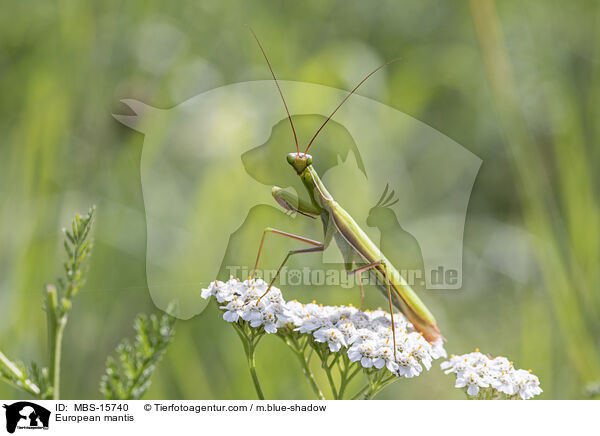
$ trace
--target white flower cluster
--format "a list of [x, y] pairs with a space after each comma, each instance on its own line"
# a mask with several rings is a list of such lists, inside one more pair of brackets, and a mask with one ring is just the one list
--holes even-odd
[[450, 360], [441, 363], [441, 368], [448, 374], [454, 372], [457, 376], [455, 388], [467, 388], [468, 395], [486, 397], [485, 393], [491, 391], [492, 395], [502, 393], [511, 398], [529, 399], [540, 394], [542, 390], [539, 385], [539, 379], [529, 371], [521, 369], [515, 369], [512, 362], [501, 356], [494, 358], [481, 354], [477, 348], [475, 352], [456, 356], [452, 355]]
[[447, 356], [441, 341], [433, 344], [426, 341], [400, 313], [394, 314], [394, 321], [396, 337], [396, 356], [394, 356], [392, 328], [390, 315], [382, 310], [370, 311], [361, 311], [351, 306], [324, 306], [313, 303], [305, 304], [295, 301], [285, 302], [279, 289], [272, 287], [267, 295], [259, 301], [269, 285], [261, 279], [241, 281], [232, 279], [226, 282], [215, 281], [202, 291], [202, 298], [206, 299], [213, 295], [220, 304], [220, 308], [225, 311], [222, 317], [229, 322], [237, 322], [240, 318], [255, 328], [262, 326], [267, 333], [276, 333], [278, 329], [287, 326], [294, 330], [304, 334], [311, 334], [314, 341], [327, 344], [331, 352], [339, 352], [342, 348], [346, 348], [349, 359], [354, 362], [359, 361], [363, 367], [381, 369], [385, 367], [396, 376], [413, 377], [419, 375], [424, 368], [430, 370], [432, 360]]

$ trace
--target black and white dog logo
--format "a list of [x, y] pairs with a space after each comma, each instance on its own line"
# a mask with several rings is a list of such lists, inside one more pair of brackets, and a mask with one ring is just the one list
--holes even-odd
[[14, 433], [16, 429], [48, 429], [51, 412], [43, 407], [31, 402], [22, 401], [7, 405], [2, 405], [6, 410], [6, 430], [10, 433]]

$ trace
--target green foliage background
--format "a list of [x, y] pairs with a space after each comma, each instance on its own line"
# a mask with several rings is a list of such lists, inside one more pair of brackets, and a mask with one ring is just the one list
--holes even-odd
[[[126, 113], [118, 100], [130, 96], [165, 109], [210, 88], [235, 82], [270, 78], [244, 23], [251, 24], [260, 35], [280, 78], [349, 89], [368, 65], [399, 56], [404, 58], [359, 92], [390, 105], [436, 128], [484, 160], [471, 197], [464, 244], [474, 247], [485, 243], [485, 231], [472, 224], [478, 219], [488, 219], [521, 228], [535, 236], [535, 259], [540, 272], [533, 281], [518, 283], [501, 274], [481, 273], [479, 265], [465, 258], [463, 291], [426, 295], [454, 354], [480, 347], [482, 351], [509, 356], [518, 367], [531, 368], [540, 378], [545, 398], [582, 398], [586, 383], [600, 379], [600, 247], [598, 186], [600, 65], [599, 38], [600, 5], [595, 1], [493, 1], [452, 2], [428, 0], [267, 2], [203, 1], [122, 1], [89, 2], [5, 1], [0, 19], [0, 346], [9, 357], [26, 361], [46, 358], [45, 320], [41, 308], [42, 285], [55, 279], [61, 266], [62, 228], [75, 212], [97, 205], [97, 225], [89, 278], [75, 301], [65, 338], [63, 398], [99, 398], [98, 386], [106, 357], [130, 330], [134, 314], [154, 311], [145, 282], [145, 222], [138, 164], [144, 137], [118, 124], [110, 113]], [[223, 324], [213, 302], [204, 313], [190, 320], [177, 322], [177, 336], [155, 374], [148, 398], [219, 399], [255, 398], [242, 350], [233, 329]], [[312, 398], [294, 357], [277, 338], [266, 338], [260, 345], [257, 364], [267, 398]], [[436, 365], [428, 374], [392, 385], [379, 398], [464, 398]], [[313, 295], [328, 304], [358, 303], [358, 291]], [[0, 399], [22, 396], [8, 386], [0, 385]], [[262, 228], [247, 243], [252, 253]], [[373, 306], [385, 304], [377, 294], [368, 301]], [[272, 245], [283, 254], [287, 245]], [[211, 252], [198, 253], [198, 263]], [[214, 186], [215, 197], [225, 187]], [[308, 300], [312, 295], [293, 295]]]

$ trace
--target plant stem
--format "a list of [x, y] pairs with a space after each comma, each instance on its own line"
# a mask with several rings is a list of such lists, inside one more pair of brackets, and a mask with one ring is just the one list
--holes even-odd
[[339, 391], [338, 393], [339, 399], [343, 399], [343, 396], [345, 392], [346, 387], [349, 380], [347, 380], [344, 376], [341, 381]]
[[51, 351], [51, 370], [53, 386], [51, 399], [56, 400], [60, 399], [60, 376], [61, 370], [60, 366], [61, 362], [62, 346], [63, 333], [66, 325], [66, 318], [61, 318], [55, 330], [54, 346]]
[[255, 349], [254, 344], [249, 344], [249, 348], [247, 356], [249, 368], [254, 385], [257, 395], [260, 400], [265, 400], [256, 371], [255, 358]]
[[308, 382], [316, 396], [321, 400], [326, 400], [324, 395], [317, 384], [313, 374], [309, 366], [309, 360], [305, 359], [303, 354], [298, 354], [298, 356], [302, 366], [303, 372]]
[[390, 377], [384, 380], [380, 380], [372, 386], [370, 390], [366, 392], [363, 398], [363, 399], [367, 400], [371, 399], [386, 387], [398, 379], [398, 377], [394, 376], [390, 376]]
[[361, 370], [360, 363], [355, 370], [350, 373], [350, 370], [353, 368], [354, 364], [349, 362], [348, 356], [344, 356], [344, 359], [339, 362], [344, 362], [344, 366], [343, 370], [340, 363], [340, 370], [341, 379], [339, 391], [338, 393], [339, 399], [343, 399], [344, 394], [346, 389], [350, 382], [354, 377]]
[[12, 381], [3, 377], [2, 379], [6, 382], [35, 396], [39, 396], [41, 391], [39, 387], [25, 376], [21, 370], [0, 351], [0, 365], [8, 372], [13, 376], [20, 381], [21, 384], [16, 384]]
[[359, 398], [365, 391], [369, 389], [369, 385], [365, 385], [362, 389], [357, 392], [351, 399], [351, 400], [355, 400]]
[[50, 361], [49, 370], [49, 377], [52, 384], [52, 388], [51, 399], [56, 400], [60, 399], [60, 368], [62, 348], [62, 343], [63, 335], [67, 320], [66, 314], [61, 314], [58, 304], [57, 291], [54, 286], [47, 286], [45, 296], [47, 319]]
[[338, 393], [331, 373], [331, 369], [329, 365], [327, 364], [327, 360], [323, 358], [322, 362], [322, 366], [326, 373], [328, 381], [329, 382], [333, 397], [335, 400], [339, 399], [338, 397]]
[[258, 377], [256, 370], [255, 357], [255, 348], [262, 335], [249, 337], [245, 329], [237, 323], [233, 323], [231, 324], [242, 342], [247, 359], [249, 369], [256, 393], [260, 400], [265, 400]]
[[310, 358], [312, 354], [305, 355], [304, 352], [307, 346], [301, 347], [296, 340], [292, 337], [284, 336], [280, 336], [285, 342], [294, 352], [298, 358], [302, 367], [303, 374], [304, 374], [307, 381], [311, 387], [318, 399], [325, 400], [325, 397], [318, 385], [310, 368]]

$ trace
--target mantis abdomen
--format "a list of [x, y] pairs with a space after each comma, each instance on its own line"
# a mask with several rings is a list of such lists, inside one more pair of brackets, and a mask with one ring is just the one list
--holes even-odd
[[[330, 200], [328, 207], [331, 211], [330, 217], [336, 229], [336, 241], [345, 258], [351, 252], [356, 253], [365, 263], [374, 265], [372, 269], [377, 277], [376, 283], [379, 290], [387, 297], [388, 293], [387, 284], [389, 282], [393, 304], [404, 314], [417, 330], [421, 332], [428, 341], [434, 342], [442, 337], [434, 317], [398, 271], [353, 219], [337, 202]], [[347, 269], [351, 269], [351, 262], [346, 262]]]

